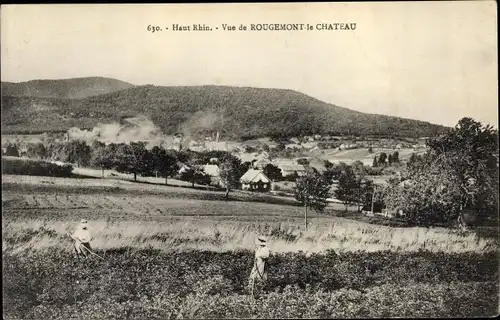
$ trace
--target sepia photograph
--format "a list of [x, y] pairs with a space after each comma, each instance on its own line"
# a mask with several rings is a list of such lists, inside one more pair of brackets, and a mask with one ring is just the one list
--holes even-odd
[[486, 1], [442, 1], [173, 4], [12, 4], [0, 6], [1, 55], [2, 233], [2, 304], [4, 320], [175, 319], [266, 319], [443, 318], [496, 317], [499, 313], [499, 178], [497, 2]]

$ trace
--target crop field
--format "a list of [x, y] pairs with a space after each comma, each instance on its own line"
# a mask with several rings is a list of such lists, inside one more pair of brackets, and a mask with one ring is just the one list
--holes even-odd
[[[360, 222], [311, 211], [308, 231], [303, 230], [303, 209], [290, 200], [235, 192], [228, 201], [222, 200], [223, 192], [139, 183], [108, 179], [83, 179], [18, 176], [2, 176], [2, 254], [4, 278], [3, 303], [4, 319], [125, 319], [238, 318], [322, 318], [420, 316], [491, 316], [498, 313], [498, 237], [479, 235], [472, 231], [464, 233], [442, 228], [396, 228]], [[252, 300], [246, 285], [253, 260], [254, 238], [260, 234], [267, 235], [271, 252], [269, 282]], [[65, 235], [82, 218], [87, 219], [93, 235], [92, 247], [104, 260], [93, 257], [81, 261], [72, 256], [72, 243]]]
[[426, 152], [425, 148], [414, 150], [416, 149], [411, 148], [393, 149], [389, 149], [373, 148], [373, 153], [371, 153], [365, 148], [356, 148], [358, 149], [341, 150], [329, 149], [323, 150], [311, 151], [312, 155], [318, 156], [318, 157], [323, 159], [328, 160], [333, 163], [337, 163], [342, 162], [349, 164], [359, 160], [364, 164], [370, 166], [372, 165], [374, 156], [379, 153], [384, 152], [388, 154], [391, 154], [398, 150], [400, 160], [408, 160], [412, 153], [421, 154]]

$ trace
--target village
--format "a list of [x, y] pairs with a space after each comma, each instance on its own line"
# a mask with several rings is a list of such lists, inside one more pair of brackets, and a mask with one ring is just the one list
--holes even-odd
[[[420, 154], [426, 151], [425, 137], [417, 139], [403, 138], [336, 136], [318, 134], [307, 136], [276, 139], [264, 138], [242, 141], [233, 141], [222, 139], [219, 130], [210, 135], [201, 136], [187, 135], [180, 133], [163, 139], [153, 138], [154, 142], [162, 148], [176, 152], [192, 152], [202, 154], [230, 154], [240, 160], [245, 170], [238, 173], [236, 188], [245, 191], [264, 193], [277, 196], [295, 197], [296, 179], [305, 175], [311, 169], [323, 176], [333, 165], [346, 165], [356, 167], [363, 183], [367, 181], [375, 186], [386, 186], [389, 179], [401, 176], [401, 169], [412, 154]], [[220, 174], [221, 156], [208, 158], [203, 162], [183, 161], [179, 158], [176, 159], [176, 172], [171, 173], [172, 177], [204, 185], [217, 189], [227, 188]], [[44, 145], [57, 143], [64, 144], [81, 139], [81, 135], [75, 133], [81, 130], [73, 128], [62, 134], [51, 134], [16, 136], [2, 136], [2, 155], [10, 155], [6, 147], [16, 145], [20, 158], [38, 158], [32, 153], [33, 145], [40, 143]], [[328, 204], [343, 204], [342, 200], [336, 198], [335, 193], [338, 188], [338, 178], [334, 177], [329, 188], [329, 195], [326, 200]], [[117, 138], [119, 134], [113, 137], [100, 137], [98, 133], [85, 143], [90, 146], [96, 141], [107, 145], [119, 142]], [[368, 209], [364, 205], [363, 212], [370, 215], [377, 214], [388, 216], [394, 216], [377, 206]], [[132, 122], [121, 128], [120, 132], [127, 130], [141, 130]], [[65, 161], [48, 156], [53, 163], [63, 165]], [[398, 155], [397, 163], [387, 156], [394, 153]], [[141, 142], [141, 137], [134, 141], [130, 140], [125, 142]], [[142, 141], [151, 147], [151, 141]], [[158, 170], [152, 174], [158, 179]], [[119, 175], [117, 173], [110, 173], [111, 177]], [[384, 159], [376, 160], [384, 154]]]

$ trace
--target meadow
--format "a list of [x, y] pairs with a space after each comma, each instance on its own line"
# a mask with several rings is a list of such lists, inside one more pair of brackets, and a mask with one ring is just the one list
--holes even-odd
[[[496, 236], [483, 236], [473, 231], [463, 232], [442, 228], [397, 228], [368, 223], [311, 211], [308, 231], [303, 230], [303, 209], [287, 198], [233, 192], [229, 201], [222, 200], [223, 192], [139, 183], [110, 179], [84, 179], [4, 175], [2, 181], [2, 254], [4, 278], [3, 305], [5, 319], [125, 319], [238, 318], [321, 318], [419, 316], [491, 316], [498, 313], [498, 245]], [[271, 252], [269, 283], [252, 301], [245, 285], [251, 268], [255, 237], [260, 234], [267, 235]], [[87, 219], [94, 237], [91, 245], [103, 260], [92, 257], [84, 261], [73, 258], [70, 239], [65, 236], [82, 218]]]

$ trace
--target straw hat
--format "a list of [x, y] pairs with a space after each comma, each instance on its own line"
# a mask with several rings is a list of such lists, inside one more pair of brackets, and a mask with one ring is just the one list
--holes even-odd
[[265, 245], [267, 241], [266, 237], [262, 236], [259, 236], [257, 239], [258, 244], [263, 245]]
[[85, 219], [81, 219], [80, 223], [80, 227], [84, 230], [87, 230], [87, 220]]

